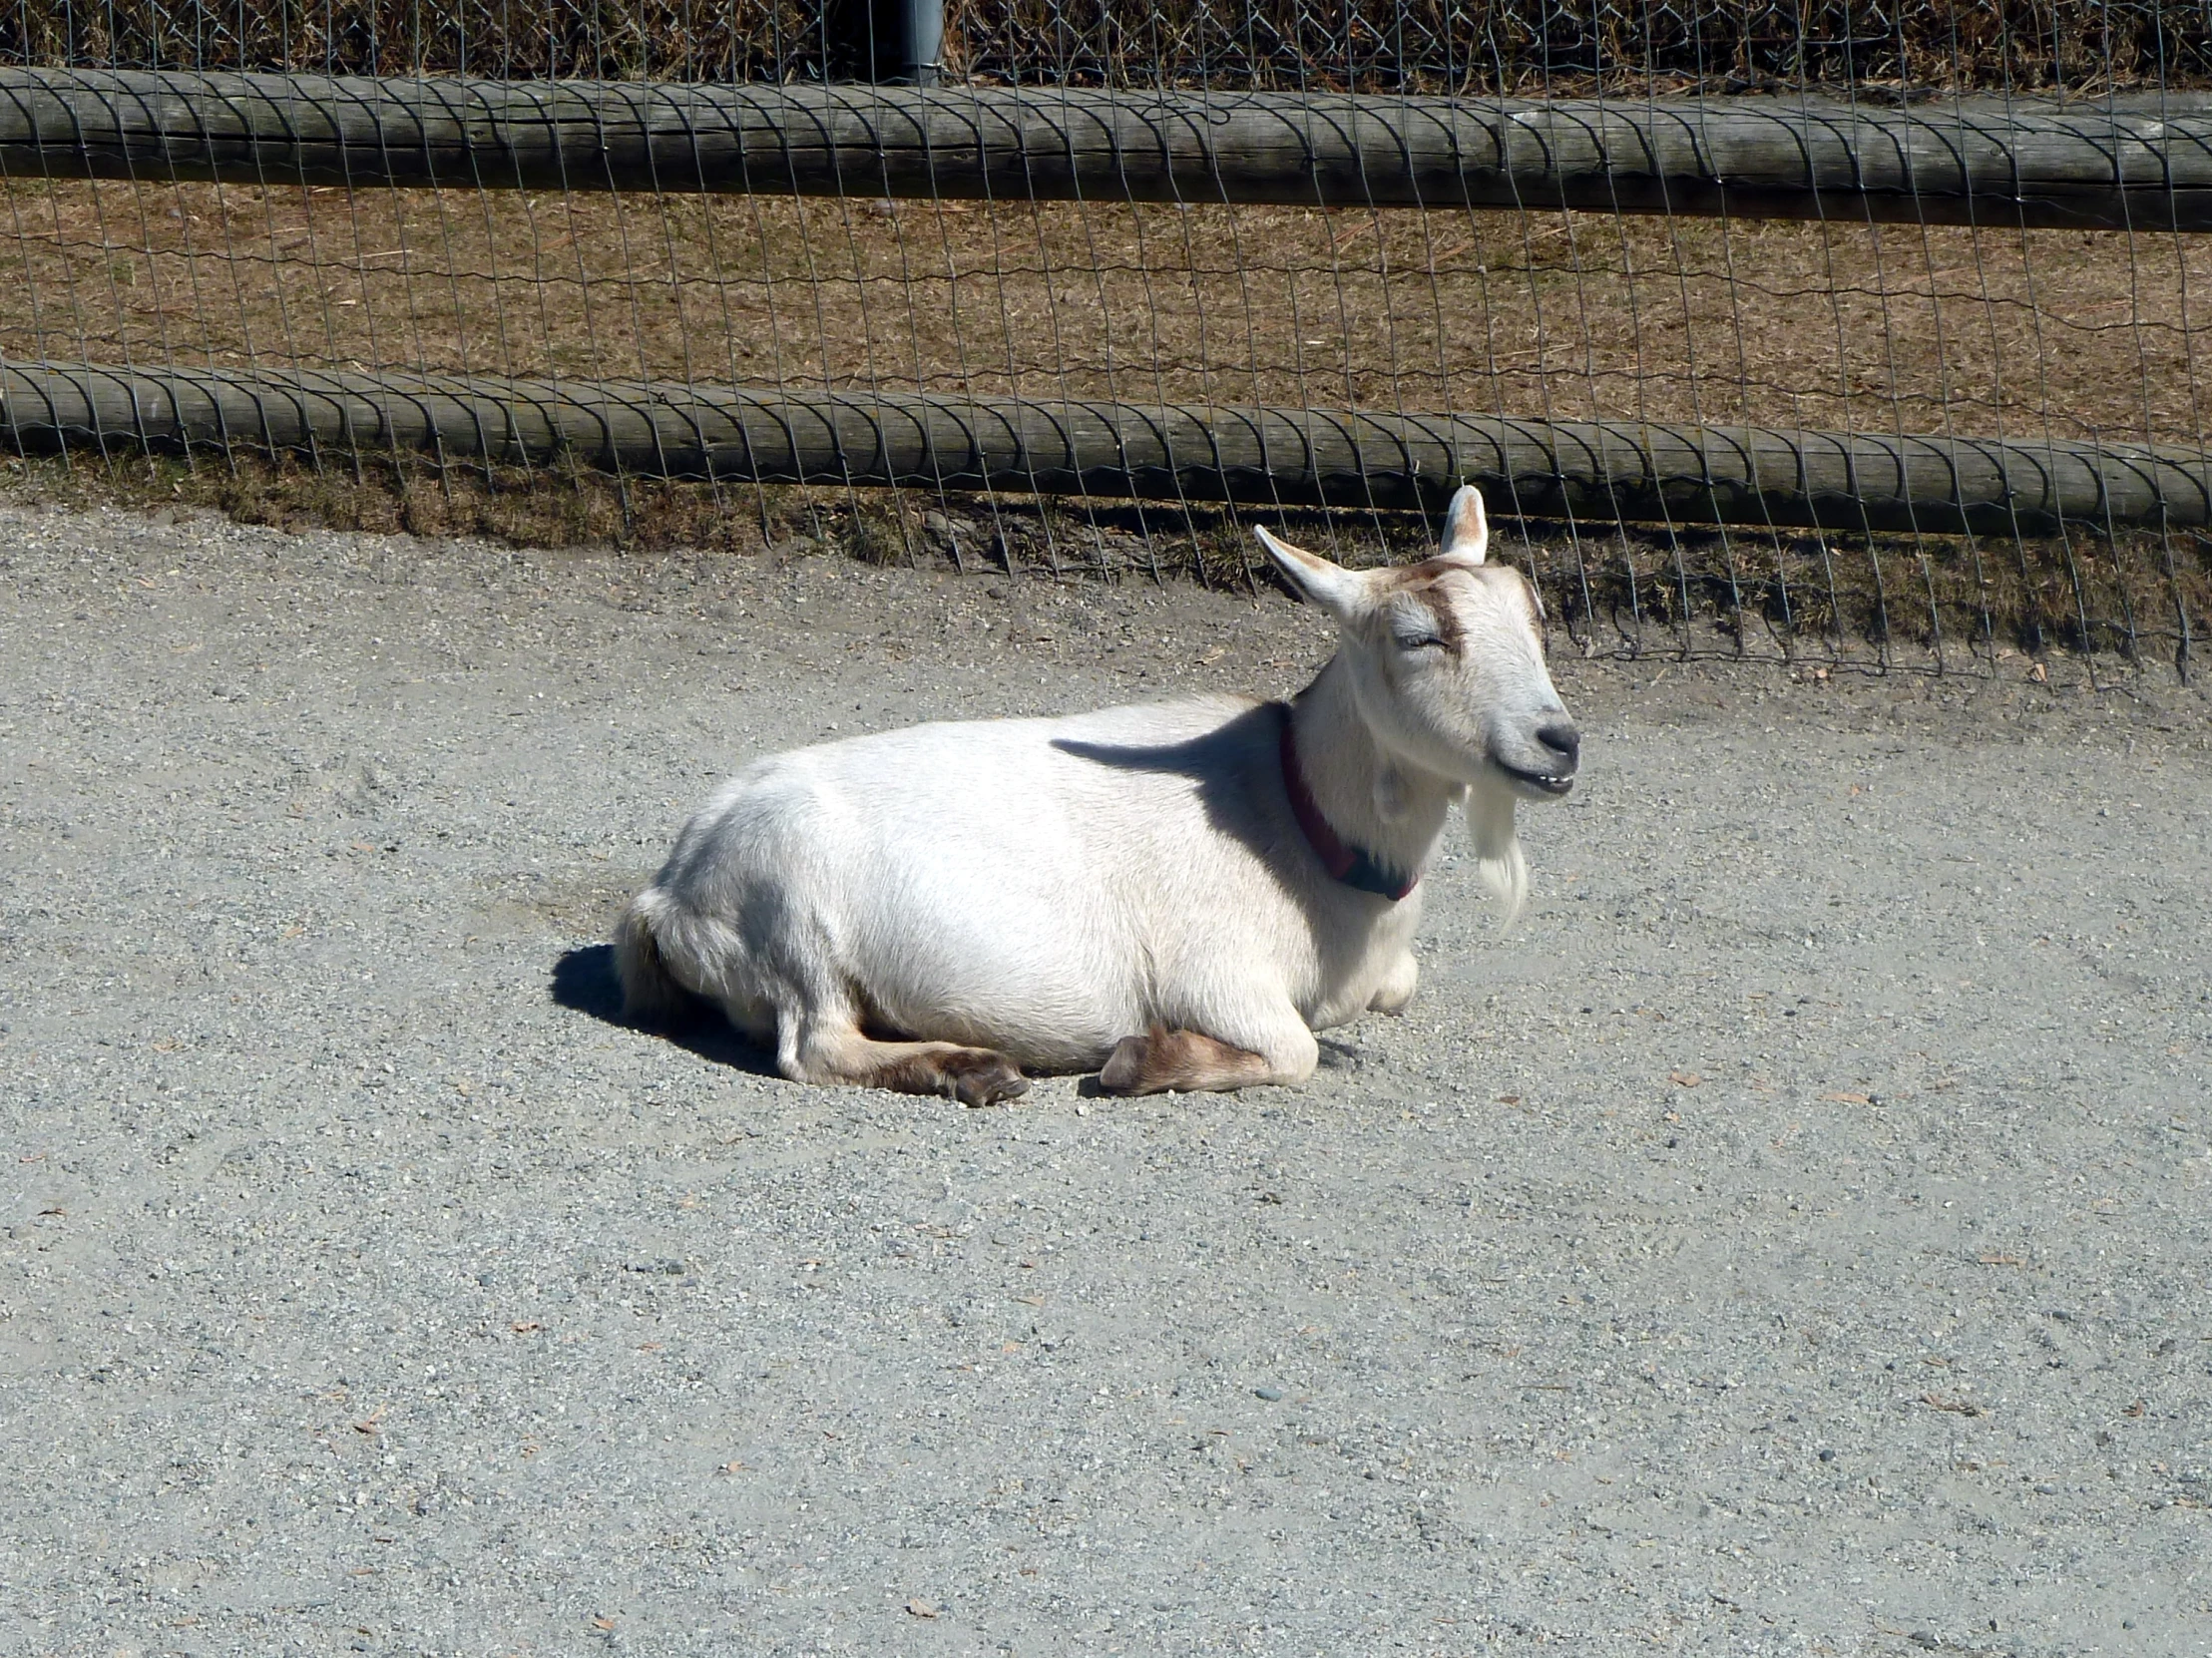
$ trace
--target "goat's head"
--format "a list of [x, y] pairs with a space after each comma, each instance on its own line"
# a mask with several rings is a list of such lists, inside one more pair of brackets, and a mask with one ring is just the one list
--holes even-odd
[[1353, 572], [1258, 530], [1261, 543], [1298, 592], [1336, 618], [1341, 631], [1340, 660], [1350, 673], [1357, 709], [1379, 746], [1393, 759], [1467, 787], [1470, 827], [1496, 886], [1514, 907], [1524, 881], [1513, 830], [1515, 798], [1556, 798], [1573, 788], [1580, 738], [1550, 679], [1545, 660], [1542, 602], [1530, 581], [1512, 568], [1487, 563], [1488, 527], [1481, 493], [1469, 485], [1454, 496], [1438, 554], [1412, 566]]

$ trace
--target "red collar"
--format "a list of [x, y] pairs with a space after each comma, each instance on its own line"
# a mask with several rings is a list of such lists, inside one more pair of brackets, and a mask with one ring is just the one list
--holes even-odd
[[1328, 873], [1338, 882], [1395, 902], [1406, 898], [1418, 883], [1419, 875], [1402, 876], [1363, 848], [1348, 846], [1328, 824], [1310, 790], [1297, 757], [1290, 704], [1278, 703], [1280, 718], [1279, 758], [1288, 801], [1304, 836]]

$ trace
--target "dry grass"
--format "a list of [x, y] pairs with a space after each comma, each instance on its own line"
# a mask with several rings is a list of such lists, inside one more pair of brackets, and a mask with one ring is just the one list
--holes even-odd
[[[633, 376], [714, 382], [1651, 419], [2146, 441], [2201, 447], [2212, 419], [2212, 238], [1645, 219], [1581, 213], [1334, 213], [1287, 208], [897, 203], [14, 183], [0, 190], [0, 351], [17, 358], [434, 370], [535, 377]], [[1574, 545], [1561, 527], [1533, 529], [1530, 546], [1570, 618], [1602, 646], [1679, 642], [1707, 623], [1749, 649], [1776, 635], [1881, 640], [1885, 649], [1961, 641], [2094, 644], [2178, 634], [2173, 594], [2207, 617], [2206, 548], [2198, 538], [2046, 548], [1742, 536]], [[877, 557], [967, 559], [1065, 573], [1180, 568], [1232, 580], [1245, 569], [1235, 515], [1072, 514], [1064, 505], [850, 500], [831, 492], [776, 492], [371, 469], [359, 479], [250, 462], [123, 482], [95, 467], [37, 487], [194, 499], [247, 517], [555, 542], [767, 546], [801, 535]], [[1344, 547], [1416, 533], [1384, 520], [1320, 517], [1315, 529]], [[951, 539], [920, 524], [938, 506], [977, 527]]]
[[2212, 237], [1637, 218], [1588, 213], [1328, 212], [1287, 208], [809, 201], [16, 183], [0, 199], [0, 351], [23, 358], [419, 369], [533, 377], [637, 376], [694, 381], [1397, 409], [2112, 439], [2202, 445], [2212, 414]]
[[[946, 0], [944, 49], [950, 71], [987, 79], [1388, 92], [1404, 89], [1568, 94], [1598, 85], [1624, 91], [1854, 84], [1865, 92], [1963, 87], [2090, 93], [2109, 87], [2204, 85], [2212, 76], [2212, 16], [2203, 0], [2101, 0], [2094, 5], [2022, 0], [1699, 0], [1661, 7], [1611, 0]], [[112, 0], [92, 7], [61, 0], [24, 0], [0, 13], [0, 56], [31, 63], [597, 78], [781, 80], [857, 74], [868, 29], [864, 0], [456, 0], [427, 9], [416, 0]]]
[[[1193, 579], [1234, 589], [1270, 579], [1252, 558], [1248, 523], [1232, 510], [1084, 505], [1060, 499], [714, 486], [654, 480], [436, 468], [414, 457], [322, 471], [240, 452], [229, 466], [205, 455], [195, 464], [129, 455], [0, 459], [0, 497], [72, 507], [210, 508], [244, 523], [497, 540], [520, 546], [713, 550], [772, 561], [823, 555], [1058, 581]], [[2185, 537], [1986, 545], [1955, 538], [1833, 537], [1623, 529], [1595, 537], [1555, 522], [1503, 523], [1499, 555], [1531, 573], [1570, 645], [1593, 654], [1775, 657], [1916, 667], [1993, 665], [2009, 654], [2107, 653], [2172, 665], [2180, 659], [2182, 606], [2194, 635], [2212, 616], [2212, 539]], [[1350, 564], [1406, 561], [1425, 551], [1431, 528], [1409, 515], [1311, 511], [1267, 515], [1286, 534]]]

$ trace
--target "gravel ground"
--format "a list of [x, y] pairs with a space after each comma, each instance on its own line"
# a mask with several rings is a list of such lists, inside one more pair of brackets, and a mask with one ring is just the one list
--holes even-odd
[[1587, 732], [1585, 782], [1567, 806], [1525, 813], [1537, 897], [1501, 937], [1457, 861], [1435, 874], [1422, 991], [1409, 1016], [1339, 1032], [1308, 1087], [1117, 1103], [1053, 1079], [1005, 1110], [785, 1084], [730, 1038], [670, 1042], [613, 1023], [605, 924], [710, 781], [759, 750], [927, 716], [1066, 709], [1190, 685], [1290, 688], [1326, 650], [1317, 619], [1280, 600], [870, 571], [824, 558], [739, 563], [564, 555], [0, 508], [0, 810], [8, 848], [0, 942], [0, 1652], [1276, 1653], [2198, 1653], [2212, 1651], [2212, 978], [2205, 923], [2210, 718], [2197, 696], [2146, 681], [2115, 690], [1561, 661], [1557, 677]]

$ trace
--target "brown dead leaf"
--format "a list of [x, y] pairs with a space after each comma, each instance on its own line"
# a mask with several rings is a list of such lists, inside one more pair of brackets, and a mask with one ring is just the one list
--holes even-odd
[[2144, 1416], [2146, 1409], [2146, 1402], [2140, 1398], [2122, 1410], [2121, 1414], [2125, 1417], [2131, 1419], [2139, 1419]]
[[388, 1406], [380, 1405], [366, 1418], [353, 1424], [354, 1431], [361, 1434], [373, 1436], [380, 1431], [380, 1422], [388, 1410]]
[[1830, 1091], [1821, 1095], [1822, 1099], [1829, 1101], [1859, 1104], [1873, 1104], [1872, 1098], [1869, 1094], [1851, 1091]]
[[733, 1459], [717, 1467], [717, 1471], [728, 1474], [732, 1474], [743, 1471], [749, 1471], [749, 1465], [740, 1459]]
[[594, 1627], [604, 1631], [612, 1631], [616, 1626], [615, 1619], [603, 1616], [594, 1616], [591, 1620]]
[[1947, 1399], [1934, 1393], [1927, 1393], [1922, 1396], [1922, 1402], [1935, 1409], [1972, 1418], [1986, 1414], [1985, 1408], [1971, 1401]]
[[911, 1615], [925, 1619], [936, 1619], [940, 1614], [940, 1608], [929, 1600], [917, 1597], [909, 1600], [904, 1609]]
[[1504, 1104], [1516, 1105], [1522, 1102], [1523, 1096], [1519, 1094], [1503, 1094], [1498, 1096], [1496, 1102]]
[[1034, 1307], [1043, 1307], [1047, 1299], [1043, 1296], [1025, 1295], [1012, 1298], [1018, 1303]]
[[2034, 663], [2029, 667], [2027, 675], [2028, 679], [2034, 682], [2041, 683], [2047, 682], [2048, 676], [2045, 665], [2039, 661]]
[[536, 1321], [514, 1321], [511, 1326], [513, 1333], [520, 1334], [525, 1334], [542, 1332], [546, 1327], [541, 1323]]
[[1979, 1264], [1997, 1266], [2022, 1266], [2026, 1264], [2023, 1258], [2007, 1253], [1986, 1253], [1977, 1257]]
[[1682, 1071], [1670, 1071], [1669, 1080], [1676, 1085], [1687, 1088], [1698, 1086], [1703, 1079], [1698, 1073]]

